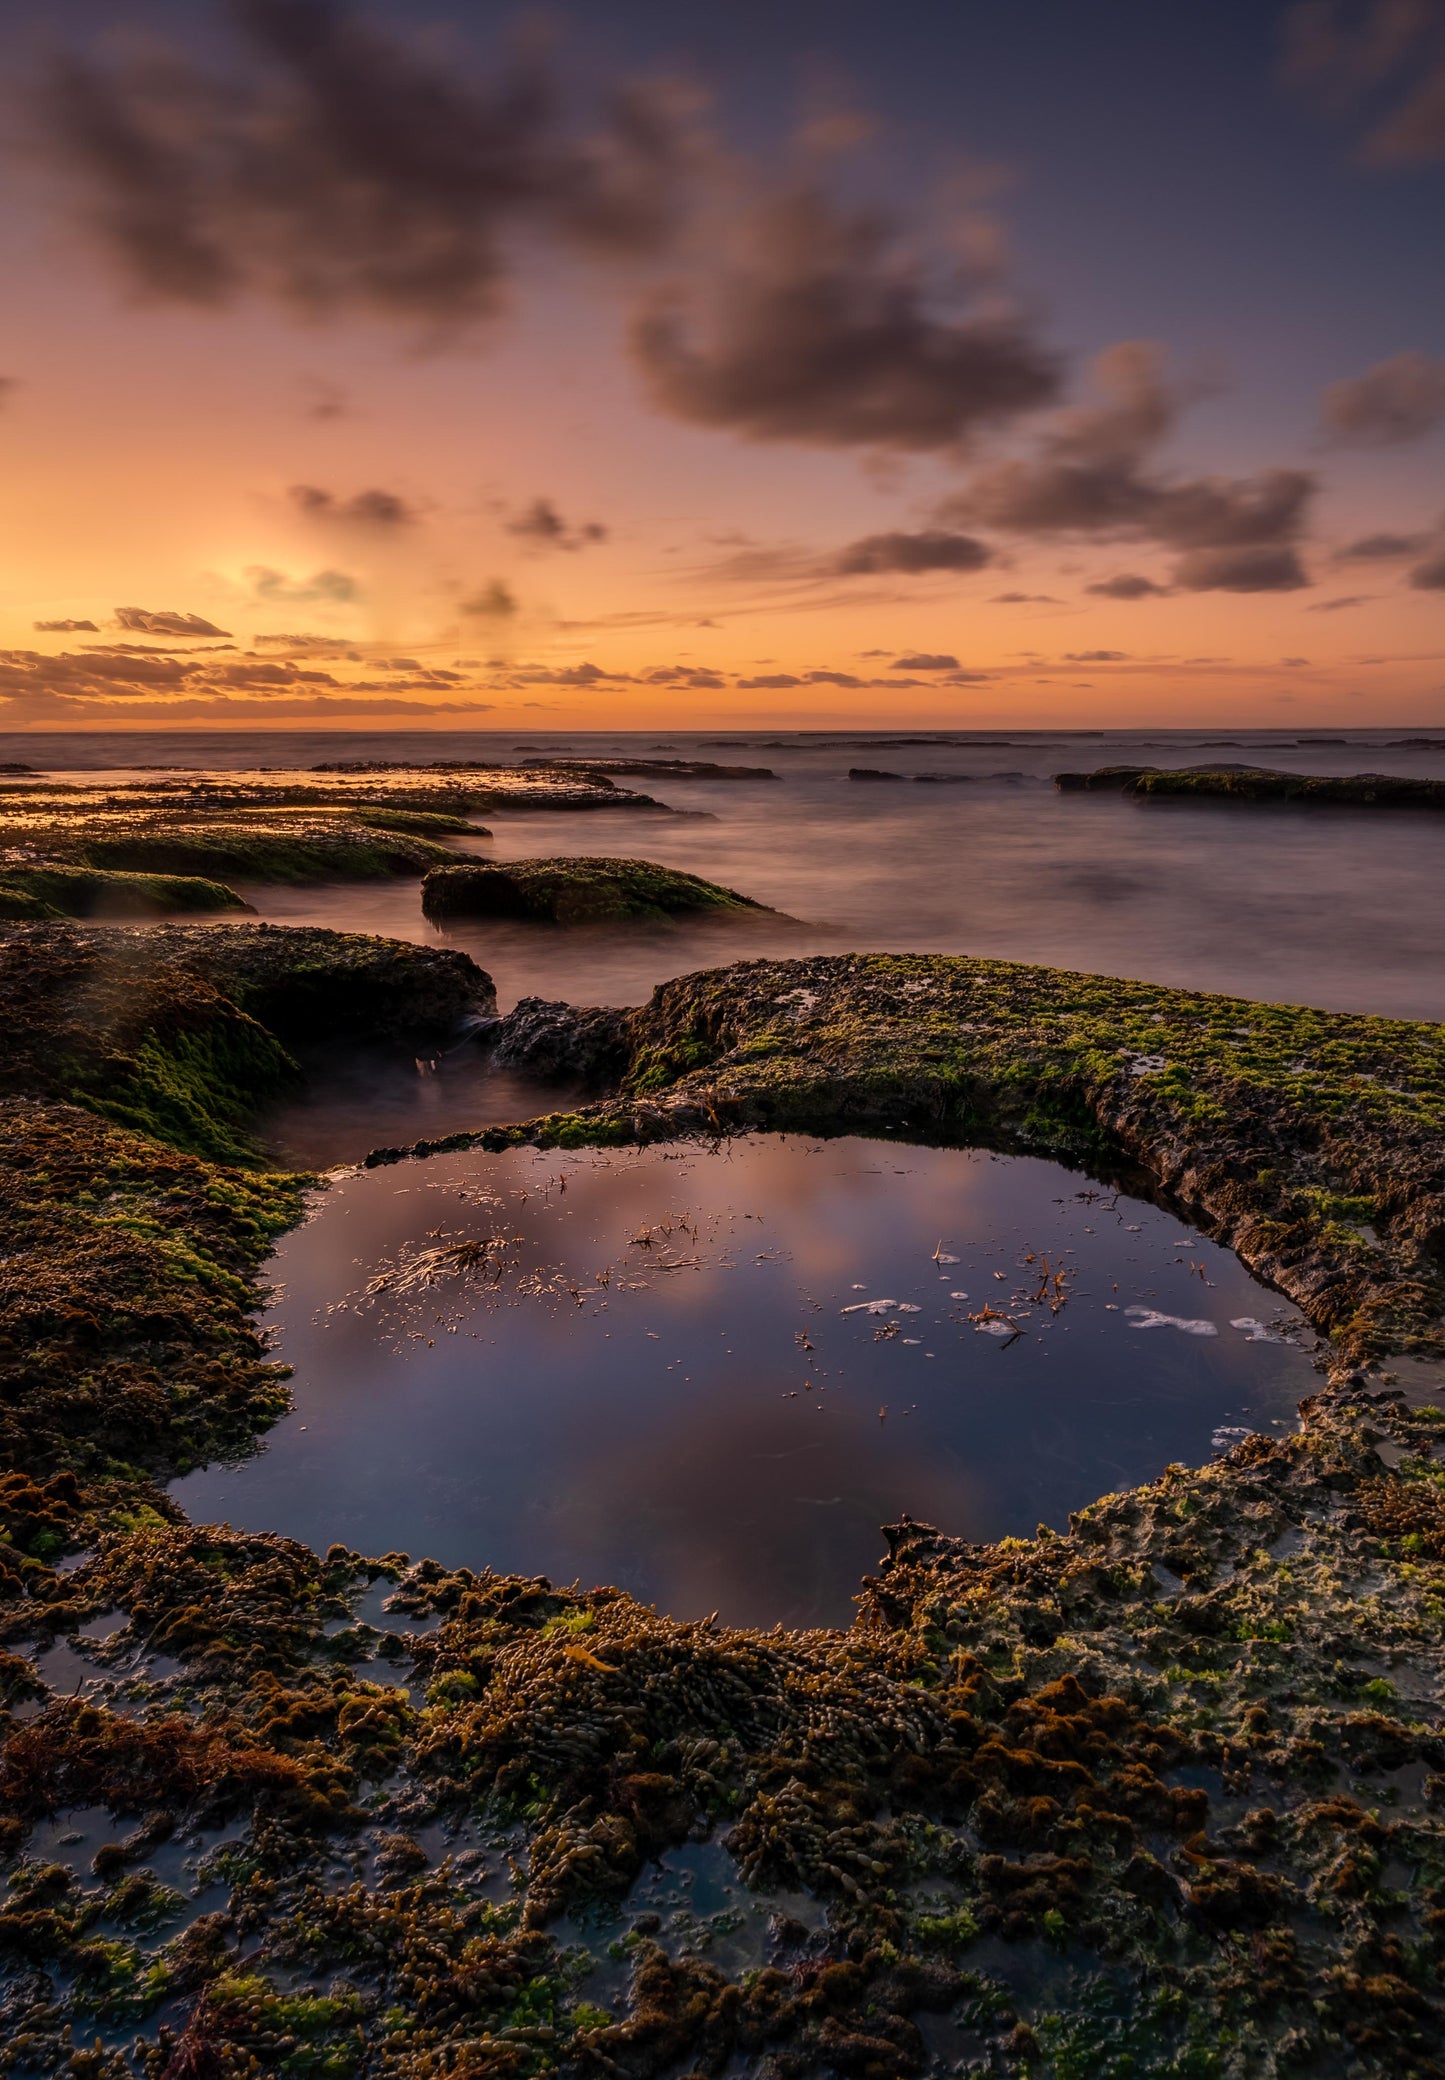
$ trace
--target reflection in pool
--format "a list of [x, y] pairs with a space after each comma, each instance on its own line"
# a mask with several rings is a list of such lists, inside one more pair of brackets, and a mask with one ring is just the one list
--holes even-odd
[[191, 1516], [447, 1562], [618, 1585], [679, 1616], [767, 1624], [847, 1623], [859, 1581], [882, 1551], [878, 1527], [905, 1512], [976, 1540], [1025, 1533], [1178, 1460], [1196, 1463], [1246, 1429], [1284, 1425], [1318, 1381], [1305, 1350], [1279, 1335], [1299, 1322], [1227, 1252], [1188, 1232], [1175, 1216], [1039, 1160], [848, 1139], [820, 1144], [763, 1135], [719, 1148], [449, 1155], [341, 1177], [273, 1259], [278, 1354], [294, 1367], [295, 1408], [252, 1461], [190, 1474], [173, 1491]]

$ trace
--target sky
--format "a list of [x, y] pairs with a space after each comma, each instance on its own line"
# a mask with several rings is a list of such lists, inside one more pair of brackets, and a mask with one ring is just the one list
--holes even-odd
[[10, 1], [0, 16], [0, 280], [0, 730], [132, 727], [734, 728], [1427, 725], [1445, 721], [1445, 0], [891, 0], [613, 0], [607, 10], [519, 9], [477, 0]]

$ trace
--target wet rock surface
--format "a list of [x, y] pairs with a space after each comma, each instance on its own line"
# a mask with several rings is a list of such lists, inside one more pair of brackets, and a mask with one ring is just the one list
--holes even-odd
[[[1340, 1356], [1293, 1438], [1249, 1438], [1216, 1463], [1097, 1501], [1061, 1535], [976, 1547], [902, 1523], [849, 1631], [768, 1634], [677, 1622], [622, 1595], [186, 1524], [150, 1479], [263, 1422], [284, 1393], [246, 1321], [269, 1236], [298, 1212], [296, 1181], [178, 1148], [174, 1116], [225, 1141], [244, 1080], [215, 1037], [239, 1020], [261, 1075], [281, 1042], [236, 1003], [163, 962], [148, 1007], [106, 1030], [145, 1124], [98, 1118], [82, 1053], [22, 1046], [9, 1071], [0, 1338], [7, 1429], [0, 1556], [0, 1952], [5, 2024], [0, 2071], [85, 2076], [674, 2074], [1108, 2076], [1440, 2075], [1445, 1934], [1445, 1419], [1348, 1354], [1434, 1334], [1442, 1082], [1440, 1029], [1312, 1014], [994, 964], [916, 959], [758, 963], [673, 984], [630, 1022], [627, 1096], [532, 1128], [533, 1137], [654, 1136], [806, 1120], [1096, 1151], [1110, 1138], [1300, 1285]], [[97, 965], [91, 933], [18, 927], [20, 985], [61, 1034], [45, 948], [67, 978]], [[187, 1059], [190, 1111], [165, 1109]]]

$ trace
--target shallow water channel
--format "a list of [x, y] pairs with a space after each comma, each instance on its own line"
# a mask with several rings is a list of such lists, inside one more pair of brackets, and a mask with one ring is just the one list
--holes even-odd
[[976, 1540], [1026, 1533], [1176, 1460], [1197, 1463], [1244, 1431], [1293, 1424], [1296, 1402], [1318, 1384], [1298, 1318], [1227, 1251], [1199, 1238], [1168, 1212], [1041, 1160], [850, 1139], [824, 1142], [761, 1135], [719, 1148], [449, 1155], [339, 1176], [276, 1253], [269, 1329], [294, 1374], [295, 1408], [245, 1464], [194, 1472], [172, 1490], [192, 1517], [468, 1565], [622, 1587], [676, 1615], [767, 1625], [846, 1624], [859, 1583], [883, 1550], [878, 1527], [905, 1512]]

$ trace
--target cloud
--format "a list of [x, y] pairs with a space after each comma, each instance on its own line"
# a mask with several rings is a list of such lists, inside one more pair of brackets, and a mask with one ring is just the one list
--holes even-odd
[[659, 666], [642, 673], [638, 683], [677, 686], [693, 690], [723, 690], [727, 683], [716, 671], [698, 667], [672, 666]]
[[951, 654], [913, 653], [896, 658], [893, 662], [893, 670], [912, 671], [959, 670], [959, 660]]
[[113, 611], [116, 625], [128, 631], [179, 636], [214, 637], [227, 638], [232, 633], [195, 614], [166, 610], [152, 611], [134, 607], [118, 607]]
[[1084, 589], [1089, 594], [1121, 601], [1133, 601], [1141, 599], [1168, 596], [1172, 588], [1160, 585], [1147, 577], [1133, 573], [1122, 573], [1113, 577], [1089, 584]]
[[595, 521], [572, 524], [566, 522], [550, 499], [539, 496], [519, 514], [505, 524], [508, 532], [537, 548], [574, 552], [606, 540], [608, 531], [605, 526]]
[[797, 188], [742, 209], [718, 233], [703, 240], [690, 273], [649, 296], [630, 332], [633, 354], [655, 404], [674, 417], [756, 438], [832, 447], [868, 446], [916, 452], [945, 450], [1051, 400], [1058, 388], [1057, 368], [1019, 321], [1001, 315], [956, 316], [935, 309], [919, 264], [905, 253], [877, 212], [844, 211], [814, 189]]
[[1351, 608], [1368, 602], [1373, 595], [1345, 595], [1309, 604], [1305, 611], [1320, 613], [1335, 612]]
[[1410, 587], [1417, 590], [1445, 590], [1445, 543], [1442, 543], [1433, 554], [1410, 570], [1406, 581]]
[[1341, 112], [1368, 107], [1361, 155], [1375, 163], [1424, 163], [1445, 158], [1445, 11], [1436, 0], [1366, 0], [1366, 5], [1345, 7], [1336, 0], [1301, 0], [1285, 16], [1285, 73], [1293, 83], [1312, 93], [1329, 110]]
[[1053, 596], [1032, 594], [1016, 591], [1011, 591], [991, 596], [989, 603], [1000, 604], [1023, 604], [1028, 603], [1051, 604], [1063, 603]]
[[796, 688], [805, 683], [801, 677], [784, 673], [778, 673], [749, 678], [739, 678], [736, 683], [739, 690], [784, 690]]
[[1193, 591], [1221, 590], [1244, 593], [1288, 591], [1307, 587], [1310, 583], [1293, 546], [1266, 544], [1197, 549], [1184, 556], [1175, 568], [1175, 580], [1180, 586]]
[[1379, 448], [1404, 444], [1424, 437], [1445, 420], [1445, 359], [1433, 359], [1417, 352], [1404, 352], [1374, 365], [1357, 378], [1335, 382], [1322, 391], [1320, 414], [1325, 432], [1338, 443]]
[[345, 639], [330, 635], [306, 633], [265, 632], [256, 634], [251, 642], [255, 650], [281, 650], [300, 655], [322, 655], [361, 662], [360, 653]]
[[[1059, 383], [1055, 359], [998, 299], [997, 256], [963, 223], [930, 265], [880, 210], [840, 206], [812, 181], [828, 155], [804, 138], [784, 175], [725, 156], [709, 134], [699, 96], [662, 82], [611, 82], [586, 123], [570, 110], [536, 44], [476, 76], [411, 32], [366, 19], [341, 0], [233, 0], [228, 12], [243, 47], [212, 71], [177, 50], [101, 57], [66, 51], [50, 65], [35, 100], [46, 146], [75, 189], [85, 223], [130, 286], [150, 298], [214, 309], [255, 294], [311, 316], [364, 311], [411, 323], [430, 335], [494, 319], [505, 306], [518, 250], [535, 239], [627, 266], [668, 263], [669, 275], [639, 290], [629, 337], [639, 371], [659, 408], [679, 418], [758, 439], [924, 452], [947, 449], [1053, 399]], [[990, 304], [973, 294], [987, 278]]]
[[1034, 458], [1007, 461], [981, 471], [964, 491], [941, 503], [939, 518], [985, 524], [1021, 534], [1154, 540], [1182, 553], [1172, 580], [1187, 589], [1281, 590], [1308, 583], [1292, 544], [1302, 531], [1316, 484], [1313, 475], [1296, 469], [1272, 468], [1245, 478], [1188, 478], [1160, 469], [1155, 454], [1176, 424], [1186, 398], [1164, 379], [1162, 352], [1151, 342], [1129, 341], [1108, 348], [1094, 362], [1093, 377], [1102, 401], [1065, 412], [1044, 432]]
[[397, 494], [381, 489], [368, 489], [357, 493], [347, 500], [340, 500], [330, 491], [311, 485], [299, 484], [291, 487], [287, 496], [308, 517], [354, 525], [385, 529], [401, 527], [414, 523], [417, 517], [413, 508]]
[[1417, 553], [1430, 538], [1422, 533], [1410, 534], [1386, 532], [1378, 532], [1358, 539], [1336, 552], [1335, 561], [1367, 561], [1399, 559]]
[[1077, 653], [1065, 653], [1065, 661], [1077, 663], [1093, 663], [1126, 661], [1130, 654], [1117, 650], [1096, 649]]
[[464, 616], [485, 619], [505, 619], [518, 613], [518, 602], [508, 585], [500, 579], [493, 579], [468, 598], [461, 602], [459, 610]]
[[586, 688], [605, 683], [632, 683], [632, 674], [608, 671], [586, 661], [576, 665], [562, 668], [524, 667], [510, 671], [509, 683], [516, 685], [536, 685], [540, 684]]
[[36, 620], [33, 625], [35, 632], [61, 632], [68, 633], [83, 632], [98, 633], [98, 625], [91, 620], [73, 619], [60, 619], [58, 620]]
[[354, 602], [360, 593], [357, 581], [346, 573], [333, 569], [323, 569], [312, 574], [309, 578], [297, 580], [266, 566], [250, 566], [244, 573], [252, 583], [256, 599], [271, 604], [302, 605], [327, 602], [341, 604]]
[[623, 84], [610, 91], [600, 123], [590, 136], [567, 124], [550, 73], [537, 58], [515, 57], [484, 82], [466, 76], [449, 55], [360, 18], [337, 0], [234, 0], [228, 13], [244, 39], [243, 61], [217, 77], [177, 54], [97, 61], [70, 52], [53, 62], [40, 97], [48, 144], [77, 185], [88, 224], [132, 286], [155, 298], [214, 308], [252, 291], [312, 314], [362, 309], [442, 328], [493, 316], [505, 297], [508, 240], [525, 225], [586, 251], [628, 255], [655, 249], [670, 232], [693, 148], [687, 104], [670, 89]]
[[932, 530], [917, 532], [887, 532], [864, 537], [841, 549], [827, 566], [834, 575], [874, 574], [888, 572], [915, 574], [938, 570], [961, 572], [981, 569], [993, 559], [989, 547], [968, 534], [951, 531]]

